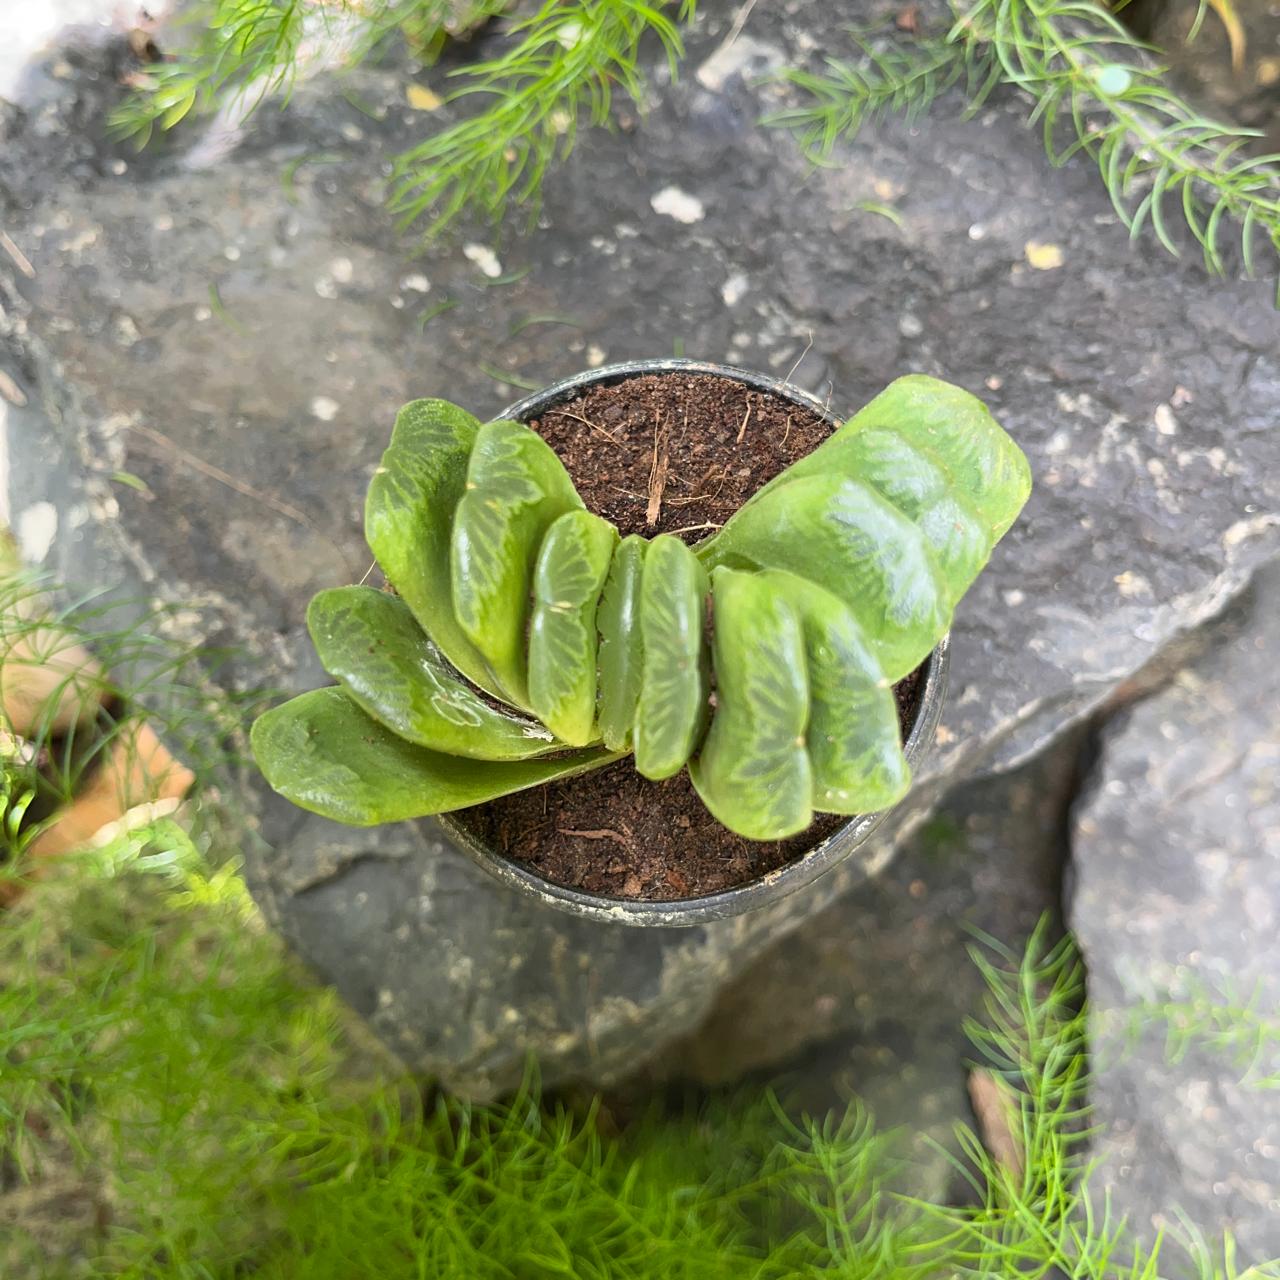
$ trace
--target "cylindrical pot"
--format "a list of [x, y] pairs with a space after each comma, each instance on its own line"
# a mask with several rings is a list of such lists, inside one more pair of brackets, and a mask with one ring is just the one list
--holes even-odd
[[[453, 843], [499, 881], [548, 905], [582, 917], [634, 926], [690, 926], [731, 917], [772, 904], [808, 885], [843, 862], [868, 841], [888, 812], [855, 816], [793, 861], [749, 883], [702, 897], [663, 901], [647, 901], [612, 898], [558, 885], [485, 846], [476, 836], [445, 814], [437, 819]], [[528, 423], [596, 385], [617, 383], [636, 376], [670, 373], [706, 374], [731, 379], [820, 415], [835, 429], [842, 421], [829, 408], [799, 388], [767, 376], [727, 366], [682, 359], [660, 359], [613, 364], [564, 379], [509, 406], [499, 417]], [[913, 773], [931, 745], [945, 700], [949, 653], [949, 636], [944, 636], [924, 665], [918, 709], [904, 749]]]

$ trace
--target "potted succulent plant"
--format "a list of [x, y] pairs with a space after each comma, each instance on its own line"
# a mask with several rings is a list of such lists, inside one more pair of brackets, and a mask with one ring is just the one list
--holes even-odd
[[684, 924], [734, 914], [795, 890], [849, 856], [902, 797], [936, 727], [945, 688], [948, 628], [955, 607], [1027, 500], [1031, 481], [1025, 456], [973, 395], [928, 376], [901, 377], [845, 424], [796, 387], [739, 370], [687, 361], [652, 361], [602, 368], [547, 388], [487, 424], [443, 400], [416, 400], [402, 409], [366, 500], [366, 536], [389, 586], [340, 586], [315, 596], [307, 620], [321, 662], [339, 684], [304, 694], [263, 714], [253, 726], [253, 751], [270, 785], [298, 805], [347, 824], [369, 825], [439, 814], [454, 842], [505, 882], [580, 914], [641, 924]]

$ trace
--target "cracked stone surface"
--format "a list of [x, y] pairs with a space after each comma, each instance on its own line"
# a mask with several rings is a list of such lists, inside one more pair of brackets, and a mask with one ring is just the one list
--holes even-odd
[[1104, 1133], [1095, 1146], [1114, 1209], [1151, 1236], [1161, 1227], [1178, 1230], [1177, 1208], [1211, 1238], [1230, 1230], [1241, 1248], [1241, 1266], [1280, 1255], [1280, 669], [1280, 561], [1265, 570], [1217, 628], [1211, 646], [1164, 690], [1134, 707], [1105, 729], [1098, 766], [1074, 819], [1069, 916], [1088, 963], [1096, 1118]]
[[[1032, 458], [1037, 493], [957, 617], [950, 702], [933, 759], [876, 845], [800, 898], [716, 927], [638, 933], [570, 920], [492, 885], [426, 823], [357, 833], [297, 813], [251, 786], [244, 797], [262, 839], [247, 850], [252, 888], [278, 927], [412, 1065], [477, 1095], [511, 1083], [532, 1048], [548, 1076], [612, 1080], [696, 1025], [749, 961], [890, 860], [895, 839], [968, 775], [1010, 769], [1048, 748], [1223, 606], [1280, 543], [1280, 327], [1265, 285], [1216, 281], [1145, 242], [1131, 246], [1087, 162], [1051, 169], [1017, 102], [998, 99], [975, 121], [946, 110], [913, 127], [886, 120], [842, 152], [840, 166], [811, 173], [789, 138], [756, 123], [777, 90], [752, 86], [757, 69], [843, 46], [846, 15], [820, 6], [758, 7], [737, 46], [722, 48], [732, 7], [713, 2], [691, 44], [690, 74], [674, 89], [656, 65], [653, 111], [613, 135], [588, 135], [548, 187], [540, 225], [527, 236], [470, 226], [425, 251], [393, 227], [382, 202], [388, 159], [434, 123], [407, 103], [405, 67], [361, 71], [345, 81], [376, 119], [318, 80], [211, 153], [196, 128], [142, 158], [103, 142], [101, 120], [127, 56], [116, 46], [63, 50], [0, 115], [0, 218], [35, 270], [28, 278], [3, 254], [3, 366], [27, 405], [5, 404], [6, 516], [41, 535], [27, 550], [62, 580], [178, 603], [190, 635], [240, 651], [220, 679], [300, 690], [321, 682], [302, 623], [310, 593], [365, 574], [361, 499], [399, 403], [442, 393], [485, 416], [518, 396], [493, 375], [543, 383], [601, 360], [684, 352], [783, 374], [852, 410], [898, 373], [940, 374], [983, 395]], [[901, 227], [859, 205], [892, 204]], [[522, 322], [554, 313], [575, 326]]]

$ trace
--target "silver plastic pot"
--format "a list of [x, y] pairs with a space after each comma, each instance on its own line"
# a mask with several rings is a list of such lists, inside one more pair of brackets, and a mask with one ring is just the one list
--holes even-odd
[[[889, 811], [856, 816], [789, 863], [753, 881], [714, 894], [678, 900], [654, 901], [612, 898], [558, 885], [490, 848], [446, 814], [437, 819], [451, 841], [494, 878], [546, 905], [582, 917], [631, 926], [694, 926], [756, 910], [807, 887], [848, 858], [871, 838]], [[771, 377], [727, 366], [682, 359], [660, 359], [613, 364], [564, 379], [511, 405], [499, 416], [527, 423], [594, 386], [617, 383], [636, 376], [675, 373], [707, 374], [730, 379], [820, 415], [834, 428], [840, 424], [840, 417], [805, 391]], [[904, 748], [908, 763], [914, 772], [932, 743], [946, 697], [950, 637], [945, 635], [924, 665], [916, 715]]]

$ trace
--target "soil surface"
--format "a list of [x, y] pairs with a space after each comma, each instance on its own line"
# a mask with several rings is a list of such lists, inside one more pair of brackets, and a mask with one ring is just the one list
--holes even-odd
[[560, 455], [587, 507], [615, 524], [623, 534], [676, 534], [689, 543], [701, 541], [722, 525], [762, 485], [819, 445], [830, 433], [829, 425], [817, 414], [725, 378], [708, 375], [644, 375], [609, 386], [595, 387], [529, 423]]
[[[452, 816], [491, 848], [556, 883], [602, 896], [660, 901], [699, 897], [745, 884], [785, 865], [834, 832], [848, 819], [839, 815], [821, 814], [806, 831], [782, 841], [757, 842], [737, 835], [719, 824], [701, 802], [685, 770], [669, 780], [654, 783], [638, 774], [630, 757], [589, 774], [510, 795]], [[922, 679], [918, 670], [895, 686], [904, 738], [914, 720]]]
[[[594, 388], [530, 423], [561, 456], [588, 508], [613, 521], [623, 534], [670, 532], [693, 544], [724, 523], [758, 488], [822, 442], [830, 428], [819, 415], [714, 375], [649, 375]], [[660, 901], [704, 896], [752, 881], [799, 856], [847, 821], [839, 815], [821, 815], [806, 831], [784, 841], [762, 842], [742, 838], [718, 824], [698, 798], [686, 771], [657, 784], [643, 778], [626, 759], [591, 774], [512, 795], [455, 815], [455, 819], [496, 851], [558, 884], [605, 896]], [[899, 683], [895, 690], [905, 737], [914, 721], [921, 681], [918, 671]]]

